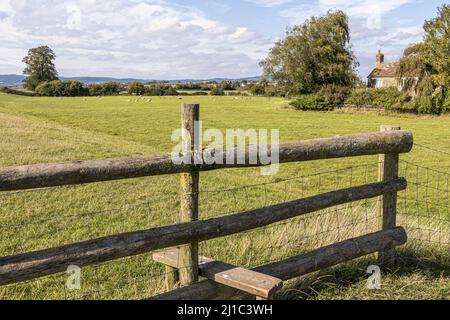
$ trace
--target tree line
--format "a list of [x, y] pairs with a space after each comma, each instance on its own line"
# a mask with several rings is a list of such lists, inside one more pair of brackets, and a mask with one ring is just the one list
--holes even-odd
[[81, 82], [76, 80], [69, 80], [65, 81], [57, 80], [51, 81], [45, 81], [39, 84], [34, 90], [37, 95], [44, 96], [59, 96], [57, 97], [66, 96], [71, 97], [80, 96], [84, 96], [117, 95], [122, 91], [123, 87], [120, 83], [112, 81], [110, 82], [95, 84], [90, 84], [86, 86]]
[[[42, 82], [33, 89], [35, 95], [44, 96], [66, 97], [87, 96], [107, 96], [118, 95], [124, 93], [132, 95], [145, 96], [167, 96], [190, 95], [209, 95], [220, 96], [227, 95], [225, 87], [219, 83], [213, 87], [209, 87], [201, 91], [196, 91], [191, 89], [187, 92], [181, 92], [177, 90], [177, 85], [173, 85], [165, 83], [157, 83], [145, 84], [138, 81], [134, 81], [127, 85], [122, 84], [115, 81], [85, 85], [81, 82], [77, 80], [68, 80], [66, 81], [56, 80]], [[235, 94], [228, 93], [228, 95], [244, 95], [243, 91], [236, 92]]]

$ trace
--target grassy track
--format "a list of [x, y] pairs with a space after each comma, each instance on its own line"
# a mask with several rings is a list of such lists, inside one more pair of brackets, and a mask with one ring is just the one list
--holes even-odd
[[[331, 112], [327, 113], [299, 112], [288, 109], [284, 100], [248, 97], [154, 97], [151, 101], [127, 97], [89, 98], [31, 98], [0, 94], [0, 167], [35, 163], [171, 152], [173, 145], [169, 136], [180, 124], [180, 105], [183, 101], [200, 103], [204, 129], [249, 128], [280, 129], [281, 141], [296, 140], [345, 134], [377, 131], [381, 124], [397, 124], [414, 132], [416, 142], [442, 150], [450, 150], [450, 117], [424, 117]], [[39, 249], [116, 233], [174, 223], [178, 208], [178, 176], [166, 176], [51, 189], [39, 191], [0, 194], [0, 255]], [[377, 177], [377, 156], [282, 165], [280, 173], [273, 177], [262, 177], [257, 169], [229, 170], [201, 174], [200, 218], [222, 215], [362, 183], [375, 181]], [[202, 244], [201, 251], [212, 257], [246, 266], [254, 266], [377, 229], [379, 220], [375, 199], [333, 209], [276, 226]], [[405, 254], [405, 268], [394, 270], [394, 274], [387, 275], [382, 291], [372, 292], [365, 289], [365, 268], [373, 262], [371, 257], [327, 271], [315, 280], [292, 283], [293, 289], [284, 291], [280, 298], [338, 299], [343, 298], [449, 298], [450, 278], [440, 270], [450, 269], [449, 256], [429, 249], [425, 250], [426, 262]], [[162, 291], [163, 269], [150, 261], [148, 254], [83, 270], [82, 291], [69, 291], [64, 288], [65, 274], [0, 289], [0, 298], [142, 298]], [[400, 196], [401, 224], [421, 225], [425, 228], [411, 228], [412, 237], [448, 244], [449, 229], [448, 175], [424, 169], [402, 161], [401, 172], [413, 182], [409, 190]], [[450, 157], [416, 147], [412, 153], [401, 156], [403, 160], [449, 173]]]

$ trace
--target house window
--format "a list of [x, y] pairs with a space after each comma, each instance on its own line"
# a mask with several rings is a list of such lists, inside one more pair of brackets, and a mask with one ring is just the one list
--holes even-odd
[[383, 86], [383, 80], [381, 79], [376, 79], [375, 87], [378, 88], [382, 88]]
[[406, 87], [407, 83], [407, 79], [406, 78], [402, 78], [401, 81], [401, 87], [402, 89]]

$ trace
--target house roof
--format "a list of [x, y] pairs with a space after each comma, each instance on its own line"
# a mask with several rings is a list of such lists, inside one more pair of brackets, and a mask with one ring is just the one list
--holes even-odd
[[392, 62], [390, 63], [382, 63], [380, 67], [375, 68], [370, 74], [368, 77], [370, 78], [385, 77], [395, 77], [398, 66], [398, 62]]

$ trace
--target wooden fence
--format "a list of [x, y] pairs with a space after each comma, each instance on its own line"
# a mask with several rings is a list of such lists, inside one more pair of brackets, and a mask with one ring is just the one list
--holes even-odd
[[[23, 190], [170, 174], [181, 174], [181, 207], [177, 224], [105, 237], [33, 252], [22, 253], [0, 258], [0, 285], [6, 285], [46, 276], [65, 271], [71, 265], [82, 267], [149, 252], [165, 249], [153, 255], [154, 260], [166, 266], [166, 281], [168, 292], [151, 299], [200, 299], [229, 298], [240, 292], [250, 293], [260, 299], [270, 299], [282, 286], [283, 281], [379, 251], [381, 262], [388, 263], [394, 260], [394, 248], [407, 242], [405, 229], [396, 226], [396, 216], [397, 192], [407, 188], [406, 180], [398, 176], [398, 164], [399, 154], [409, 152], [413, 146], [413, 135], [397, 127], [383, 126], [381, 132], [364, 134], [349, 135], [279, 144], [281, 163], [371, 155], [380, 155], [379, 182], [352, 187], [241, 213], [205, 220], [198, 220], [199, 172], [234, 167], [255, 167], [263, 164], [249, 164], [250, 155], [248, 150], [237, 163], [246, 163], [237, 165], [220, 164], [210, 165], [204, 164], [200, 165], [174, 164], [170, 155], [84, 161], [55, 164], [43, 164], [0, 169], [0, 191]], [[383, 217], [383, 223], [378, 232], [341, 242], [282, 261], [249, 270], [199, 256], [197, 243], [239, 233], [342, 204], [381, 196], [380, 211]], [[189, 136], [184, 136], [183, 141], [193, 140], [195, 127], [193, 123], [199, 119], [199, 105], [185, 104], [182, 110], [182, 127]], [[184, 144], [184, 151], [195, 157], [195, 145]], [[236, 149], [228, 149], [219, 154], [225, 161], [231, 151], [235, 155]], [[199, 283], [199, 275], [208, 279]]]

